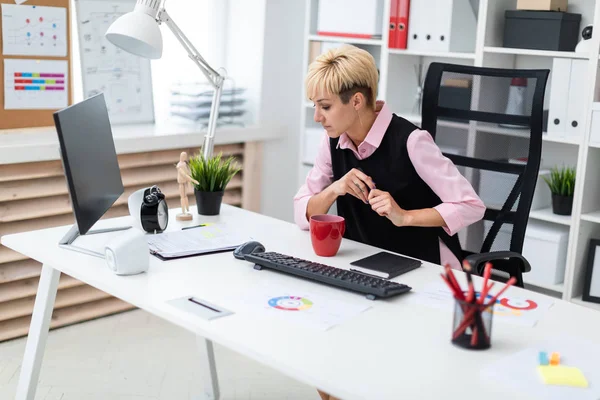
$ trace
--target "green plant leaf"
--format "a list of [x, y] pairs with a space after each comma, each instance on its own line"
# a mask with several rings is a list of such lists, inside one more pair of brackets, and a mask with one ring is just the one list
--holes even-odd
[[546, 177], [542, 177], [547, 184], [551, 192], [551, 193], [566, 196], [573, 196], [575, 185], [576, 175], [574, 167], [563, 167], [562, 168], [554, 167], [551, 170], [549, 179]]
[[199, 154], [190, 158], [189, 163], [191, 176], [198, 181], [198, 185], [193, 184], [197, 191], [203, 191], [212, 192], [223, 191], [230, 181], [241, 169], [232, 155], [223, 160], [222, 153], [215, 155], [206, 160], [201, 152]]

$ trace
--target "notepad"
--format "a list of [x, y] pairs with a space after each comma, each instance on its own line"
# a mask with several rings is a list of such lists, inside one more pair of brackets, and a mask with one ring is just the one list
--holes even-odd
[[192, 229], [164, 232], [160, 234], [148, 235], [147, 240], [150, 249], [150, 253], [164, 260], [173, 259], [217, 252], [229, 251], [248, 241], [252, 240], [252, 238], [241, 235], [231, 230], [224, 224], [210, 224], [205, 226]]
[[390, 279], [417, 268], [421, 266], [422, 263], [418, 260], [390, 253], [386, 252], [380, 252], [359, 260], [349, 263], [353, 266], [350, 270], [380, 277], [386, 279]]
[[585, 388], [588, 387], [588, 382], [579, 368], [559, 365], [557, 366], [538, 366], [538, 370], [545, 384], [550, 385], [556, 385], [576, 387], [581, 387]]

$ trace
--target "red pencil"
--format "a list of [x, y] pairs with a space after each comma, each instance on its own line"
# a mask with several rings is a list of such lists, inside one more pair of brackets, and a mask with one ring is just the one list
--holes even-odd
[[487, 294], [487, 283], [491, 274], [491, 270], [492, 266], [491, 263], [487, 262], [485, 266], [484, 273], [484, 278], [483, 283], [482, 285], [483, 289], [480, 294], [479, 302], [480, 304], [484, 304], [485, 297]]
[[445, 268], [449, 282], [455, 287], [457, 295], [460, 300], [465, 300], [464, 294], [453, 273], [451, 268], [447, 263], [445, 267]]
[[471, 266], [465, 259], [463, 262], [463, 268], [466, 272], [467, 276], [468, 286], [467, 302], [474, 302], [475, 298], [474, 288], [471, 276]]
[[441, 273], [440, 274], [440, 275], [444, 281], [449, 287], [453, 293], [455, 297], [457, 297], [459, 296], [457, 291], [455, 287], [449, 282], [448, 278]]
[[493, 281], [492, 283], [491, 281], [490, 284], [485, 286], [481, 294], [480, 300], [481, 298], [481, 304], [484, 304], [485, 299], [487, 296], [489, 291], [494, 285]]
[[509, 279], [506, 284], [492, 299], [488, 304], [494, 304], [499, 296], [505, 291], [507, 290], [509, 286], [513, 285], [516, 281], [516, 279], [517, 278], [513, 277]]
[[459, 326], [456, 329], [454, 333], [454, 339], [455, 339], [466, 330], [466, 328], [472, 325], [474, 321], [474, 317], [477, 310], [476, 308], [471, 308], [463, 315], [463, 319]]

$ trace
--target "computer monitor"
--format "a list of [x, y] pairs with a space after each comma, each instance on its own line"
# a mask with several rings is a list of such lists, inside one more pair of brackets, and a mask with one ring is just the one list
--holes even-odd
[[90, 228], [98, 221], [124, 192], [121, 176], [104, 95], [101, 93], [54, 113], [54, 119], [59, 141], [62, 160], [76, 223], [60, 242], [61, 245], [70, 245], [79, 235], [125, 229], [121, 228], [90, 232]]

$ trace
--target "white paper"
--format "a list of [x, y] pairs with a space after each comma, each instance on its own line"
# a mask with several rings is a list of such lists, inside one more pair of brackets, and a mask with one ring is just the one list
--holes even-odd
[[[552, 300], [547, 299], [536, 296], [535, 301], [531, 299], [514, 296], [510, 296], [501, 295], [494, 306], [494, 312], [493, 323], [508, 323], [516, 325], [527, 326], [533, 327], [544, 314], [554, 303]], [[407, 301], [426, 306], [446, 310], [450, 313], [453, 312], [455, 301], [450, 289], [442, 282], [433, 282], [426, 285], [423, 290], [417, 290], [413, 289], [413, 293], [407, 297]], [[497, 290], [492, 289], [491, 295], [495, 295]], [[498, 283], [494, 287], [504, 284]]]
[[225, 224], [208, 224], [206, 226], [183, 230], [173, 231], [169, 231], [158, 234], [147, 235], [147, 240], [150, 250], [159, 254], [165, 257], [174, 257], [190, 255], [222, 250], [233, 249], [246, 242], [252, 240], [252, 238], [239, 235], [233, 231], [228, 229]]
[[135, 6], [135, 0], [119, 1], [97, 0], [82, 0], [76, 2], [77, 10], [78, 30], [84, 97], [88, 98], [102, 92], [106, 101], [111, 123], [148, 122], [154, 122], [154, 116], [150, 60], [142, 58], [126, 52], [110, 43], [104, 36], [112, 22], [122, 15], [133, 10]]
[[19, 5], [24, 3], [28, 0], [15, 0], [16, 4], [20, 4]]
[[369, 300], [359, 301], [344, 301], [317, 293], [287, 287], [268, 285], [255, 287], [243, 294], [237, 299], [239, 304], [235, 307], [244, 308], [278, 318], [293, 324], [312, 329], [324, 331], [341, 324], [367, 310], [372, 306], [365, 304]]
[[6, 110], [43, 109], [62, 109], [68, 105], [68, 62], [56, 60], [38, 60], [4, 59], [4, 102]]
[[[597, 365], [600, 358], [600, 349], [598, 345], [578, 337], [557, 336], [540, 343], [534, 348], [529, 348], [503, 358], [484, 367], [481, 372], [481, 377], [494, 383], [499, 384], [524, 394], [528, 398], [535, 398], [551, 400], [595, 400], [600, 399], [600, 369]], [[549, 356], [551, 352], [558, 352], [560, 356], [560, 365], [575, 367], [580, 369], [588, 382], [588, 388], [580, 388], [551, 385], [545, 385], [537, 370], [539, 363], [539, 351], [545, 351]]]
[[2, 4], [2, 29], [3, 55], [50, 56], [67, 57], [67, 18], [66, 7], [29, 6], [10, 4]]

